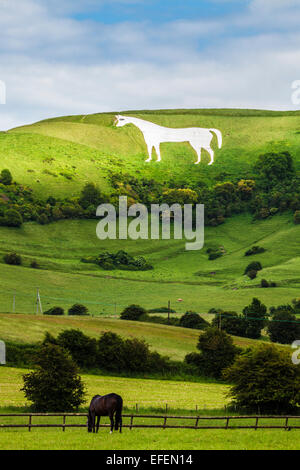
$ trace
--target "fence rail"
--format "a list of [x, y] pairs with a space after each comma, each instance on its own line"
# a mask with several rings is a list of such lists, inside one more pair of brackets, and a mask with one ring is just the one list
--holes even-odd
[[[172, 429], [264, 429], [283, 429], [287, 430], [296, 429], [300, 429], [300, 416], [267, 416], [262, 415], [236, 416], [184, 416], [162, 415], [143, 415], [123, 414], [122, 417], [131, 419], [129, 424], [123, 424], [123, 428], [149, 428]], [[0, 429], [5, 428], [28, 428], [29, 432], [33, 428], [62, 428], [63, 432], [67, 428], [87, 428], [87, 423], [83, 424], [73, 423], [67, 424], [66, 417], [88, 417], [87, 413], [24, 413], [16, 414], [6, 413], [0, 414], [0, 418], [5, 417], [28, 417], [28, 422], [23, 424], [0, 424]], [[39, 417], [63, 417], [62, 423], [49, 424], [45, 423], [33, 423], [33, 419]], [[156, 424], [138, 424], [133, 421], [138, 419], [160, 419], [164, 422]], [[168, 424], [167, 421], [172, 419], [181, 420], [194, 421], [192, 425], [184, 424]], [[254, 424], [240, 424], [234, 425], [229, 422], [235, 420], [254, 420]], [[280, 424], [260, 424], [258, 420], [278, 420], [283, 422]], [[208, 425], [207, 421], [224, 421], [223, 425]], [[110, 427], [110, 424], [100, 424], [100, 427]], [[297, 420], [298, 424], [292, 424], [290, 420]]]

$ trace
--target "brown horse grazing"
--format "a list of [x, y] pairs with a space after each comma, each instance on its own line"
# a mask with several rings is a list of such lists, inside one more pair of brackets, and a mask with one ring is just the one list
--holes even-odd
[[[99, 429], [100, 419], [101, 416], [109, 416], [111, 423], [111, 434], [115, 426], [115, 430], [120, 430], [120, 434], [122, 431], [122, 415], [123, 401], [122, 397], [116, 394], [112, 393], [104, 396], [97, 395], [92, 398], [89, 408], [88, 419], [88, 432], [92, 432], [95, 433], [95, 427], [97, 433]], [[96, 415], [97, 417], [97, 426], [96, 423]], [[115, 416], [115, 424], [114, 421], [114, 414]]]

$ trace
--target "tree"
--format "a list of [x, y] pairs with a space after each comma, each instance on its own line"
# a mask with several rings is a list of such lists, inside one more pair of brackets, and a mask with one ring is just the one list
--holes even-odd
[[104, 198], [99, 188], [93, 183], [87, 183], [84, 187], [81, 192], [81, 197], [80, 195], [79, 203], [84, 209], [88, 209], [90, 205], [95, 207], [95, 208], [104, 201]]
[[273, 345], [264, 344], [254, 349], [249, 350], [245, 353], [238, 356], [233, 364], [226, 369], [223, 374], [224, 379], [231, 383], [230, 395], [236, 405], [255, 411], [276, 412], [286, 411], [292, 406], [300, 405], [300, 368], [292, 363], [290, 353]]
[[74, 360], [78, 366], [83, 367], [90, 367], [96, 365], [97, 348], [97, 344], [96, 340], [87, 336], [79, 330], [73, 329], [65, 330], [60, 333], [57, 338], [58, 344], [69, 352]]
[[212, 326], [219, 328], [221, 327], [222, 330], [231, 335], [239, 336], [244, 337], [246, 334], [246, 328], [247, 324], [244, 317], [240, 316], [235, 312], [222, 312], [217, 314], [212, 321]]
[[68, 315], [73, 315], [84, 316], [88, 315], [88, 308], [85, 306], [81, 304], [74, 304], [68, 311]]
[[266, 306], [261, 303], [257, 298], [253, 298], [252, 303], [248, 306], [243, 309], [243, 313], [245, 317], [246, 327], [246, 337], [256, 339], [260, 338], [261, 334], [261, 330], [262, 330], [265, 324], [265, 318], [267, 311]]
[[277, 310], [273, 315], [271, 320], [268, 324], [268, 331], [271, 341], [283, 344], [291, 344], [295, 340], [299, 338], [300, 332], [300, 322], [297, 322], [296, 316], [288, 310]]
[[138, 321], [141, 316], [147, 313], [145, 309], [142, 307], [138, 305], [133, 304], [125, 308], [121, 314], [120, 318], [126, 320]]
[[203, 319], [200, 315], [195, 312], [191, 311], [187, 311], [180, 319], [179, 324], [179, 326], [187, 328], [198, 329], [202, 330], [209, 326], [209, 323]]
[[270, 152], [260, 156], [254, 168], [257, 172], [261, 180], [261, 185], [266, 188], [271, 188], [278, 183], [292, 178], [295, 174], [295, 170], [292, 157], [289, 152], [282, 152], [278, 153]]
[[217, 378], [221, 378], [222, 370], [232, 364], [236, 356], [239, 352], [239, 349], [234, 345], [231, 337], [225, 332], [214, 327], [211, 327], [206, 329], [204, 333], [200, 335], [197, 347], [200, 351], [200, 354], [192, 353], [185, 357], [185, 362], [196, 366], [200, 374]]
[[40, 348], [38, 353], [35, 357], [36, 370], [28, 374], [23, 375], [24, 387], [20, 390], [24, 391], [25, 397], [32, 402], [32, 406], [35, 411], [44, 412], [64, 412], [76, 410], [84, 402], [85, 392], [81, 378], [78, 374], [77, 366], [65, 350], [59, 346], [46, 341]]
[[0, 181], [2, 184], [7, 185], [11, 185], [12, 181], [12, 177], [11, 172], [7, 169], [3, 169], [1, 172]]
[[20, 265], [22, 264], [22, 260], [21, 256], [14, 252], [4, 255], [3, 259], [5, 263], [11, 265]]
[[60, 315], [64, 315], [64, 309], [60, 307], [53, 307], [48, 310], [44, 312], [44, 315], [55, 315], [59, 316]]

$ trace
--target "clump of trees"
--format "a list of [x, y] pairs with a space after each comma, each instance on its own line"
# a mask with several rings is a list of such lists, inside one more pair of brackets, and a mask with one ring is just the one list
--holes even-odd
[[292, 363], [290, 353], [273, 345], [264, 345], [251, 349], [235, 357], [235, 361], [227, 369], [223, 371], [223, 378], [231, 384], [230, 395], [232, 399], [232, 403], [241, 408], [256, 412], [286, 412], [300, 405], [300, 368]]
[[150, 270], [154, 267], [146, 261], [145, 258], [141, 257], [134, 258], [133, 256], [122, 250], [119, 250], [116, 254], [107, 252], [97, 255], [99, 256], [94, 257], [82, 258], [81, 260], [82, 262], [95, 264], [101, 267], [106, 270], [111, 270], [116, 269], [136, 271], [141, 271]]

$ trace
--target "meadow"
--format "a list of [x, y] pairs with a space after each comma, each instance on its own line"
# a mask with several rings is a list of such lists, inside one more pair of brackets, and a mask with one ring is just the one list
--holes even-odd
[[[175, 429], [132, 429], [124, 428], [122, 434], [116, 433], [110, 435], [107, 428], [101, 428], [98, 435], [88, 434], [85, 428], [68, 428], [64, 433], [58, 428], [33, 428], [29, 434], [28, 429], [4, 428], [0, 430], [0, 449], [13, 450], [50, 450], [157, 450], [273, 450], [297, 450], [300, 444], [299, 430], [292, 430], [287, 432], [282, 429], [251, 430], [246, 429], [220, 430], [213, 429], [199, 430]], [[89, 399], [96, 393], [107, 393], [117, 389], [124, 398], [124, 414], [165, 414], [164, 406], [168, 403], [168, 414], [179, 416], [228, 416], [237, 414], [223, 408], [229, 401], [227, 394], [230, 386], [212, 382], [194, 383], [186, 383], [171, 381], [98, 376], [83, 374], [82, 378], [86, 385]], [[4, 367], [0, 367], [0, 413], [9, 413], [28, 412], [28, 404], [20, 390], [22, 383], [22, 375], [29, 370]], [[27, 417], [0, 417], [0, 424], [24, 424], [28, 422]], [[56, 424], [61, 423], [61, 418], [34, 418], [33, 423], [41, 423]], [[137, 423], [156, 424], [163, 421], [160, 419], [144, 420], [143, 418], [135, 418]], [[85, 424], [85, 417], [68, 418], [67, 423]], [[264, 418], [261, 423], [265, 425], [275, 424], [280, 425], [284, 424], [283, 418], [272, 422]], [[235, 425], [253, 425], [254, 419], [235, 421]], [[172, 424], [184, 424], [185, 420], [172, 420]], [[102, 418], [101, 423], [108, 424], [108, 418]], [[216, 421], [209, 421], [210, 425], [221, 425]], [[129, 424], [129, 418], [124, 418], [124, 424]], [[82, 406], [80, 412], [86, 412], [87, 408]], [[138, 411], [135, 410], [138, 403]]]

